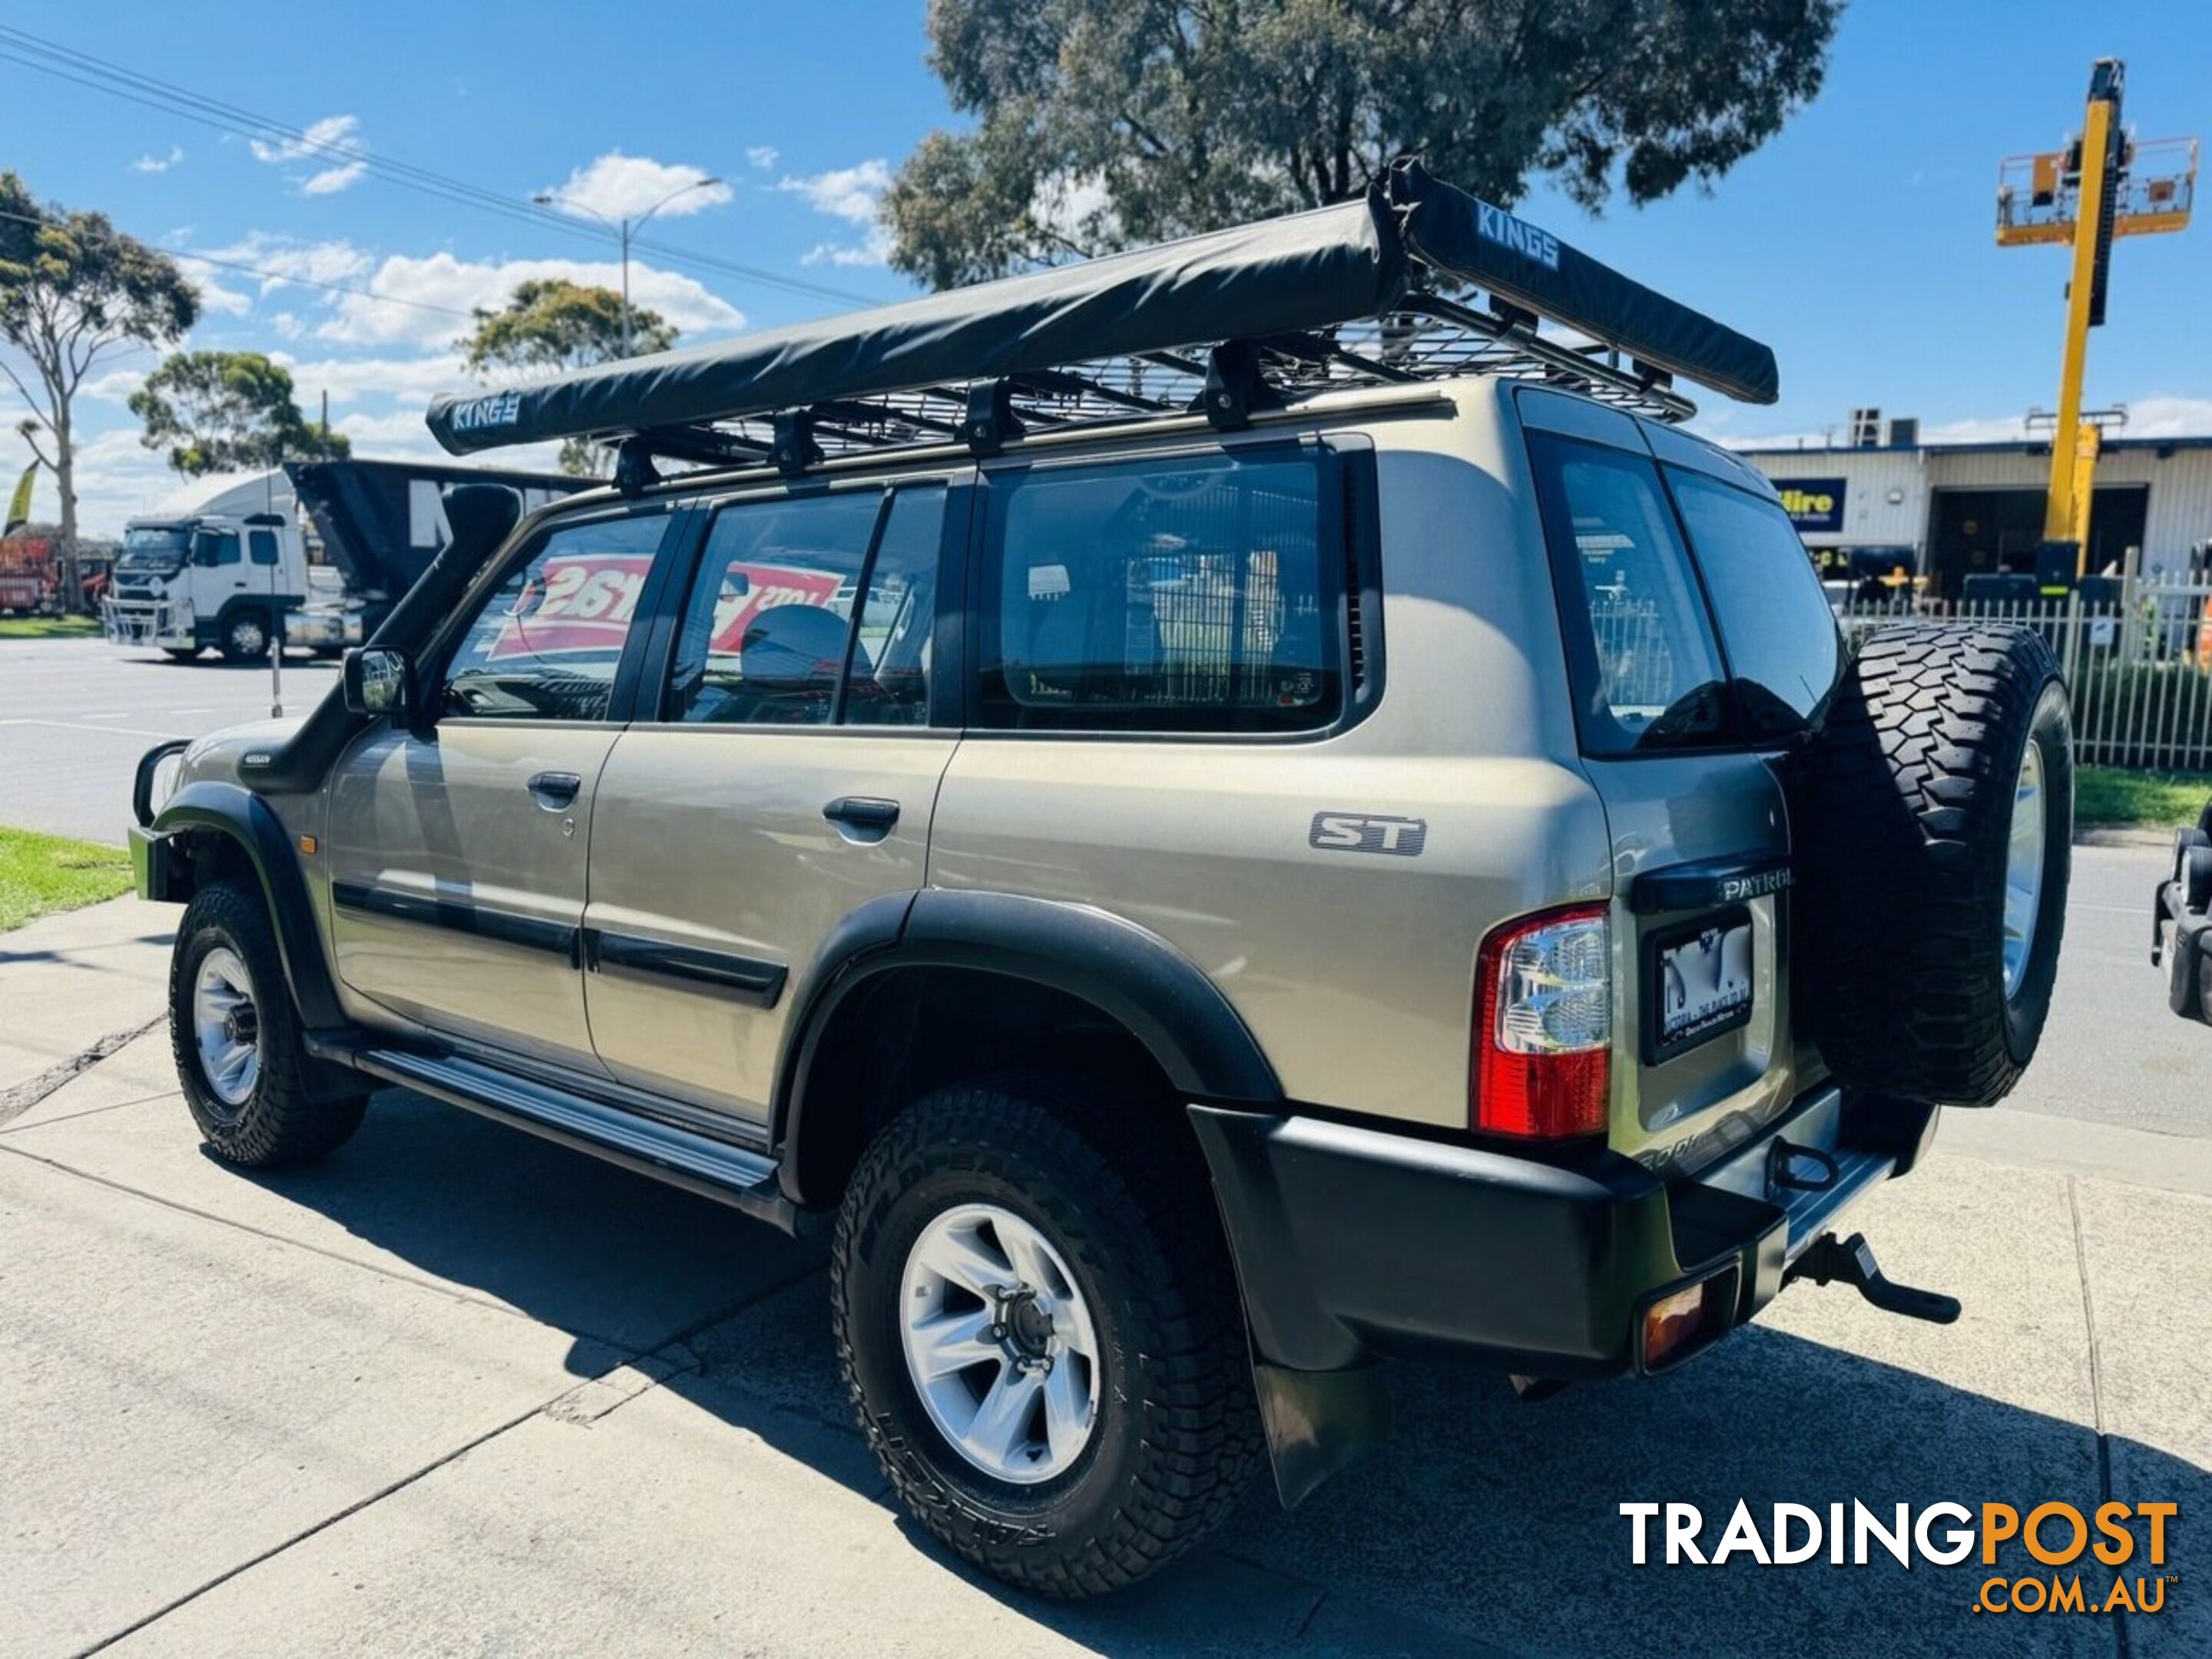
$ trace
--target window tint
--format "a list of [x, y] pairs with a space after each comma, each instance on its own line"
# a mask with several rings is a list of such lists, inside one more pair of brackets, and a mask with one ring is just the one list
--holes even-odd
[[1842, 660], [1841, 641], [1832, 611], [1800, 538], [1780, 507], [1700, 474], [1669, 467], [1668, 476], [1694, 555], [1700, 567], [1751, 734], [1758, 738], [1798, 730], [1813, 720], [1837, 680]]
[[564, 526], [550, 531], [527, 558], [511, 569], [476, 616], [449, 662], [441, 701], [445, 714], [477, 718], [590, 720], [606, 718], [614, 678], [648, 568], [670, 520], [665, 514], [653, 514]]
[[[850, 653], [851, 677], [841, 713], [846, 724], [926, 724], [935, 577], [946, 495], [941, 485], [894, 491], [886, 517], [883, 494], [871, 489], [740, 504], [722, 509], [714, 520], [684, 612], [665, 717], [690, 724], [823, 724], [840, 717], [838, 684]], [[883, 532], [870, 562], [880, 515]]]
[[928, 720], [928, 676], [934, 615], [936, 579], [946, 498], [943, 487], [898, 490], [868, 574], [865, 599], [859, 606], [858, 629], [842, 714], [844, 724], [921, 726]]
[[1341, 707], [1338, 635], [1340, 549], [1324, 558], [1317, 459], [1279, 450], [1262, 456], [1166, 459], [998, 474], [990, 479], [981, 617], [979, 721], [992, 727], [1237, 732], [1300, 730], [1328, 726]]
[[204, 567], [233, 565], [240, 562], [240, 538], [234, 531], [204, 531], [195, 533], [194, 564]]
[[278, 542], [275, 533], [271, 530], [257, 528], [248, 531], [247, 540], [250, 560], [255, 565], [266, 567], [276, 565], [279, 558]]
[[1646, 459], [1541, 432], [1530, 432], [1528, 441], [1565, 629], [1569, 659], [1578, 688], [1578, 718], [1583, 746], [1589, 753], [1613, 755], [1714, 740], [1723, 728], [1723, 667], [1668, 501], [1654, 464]]

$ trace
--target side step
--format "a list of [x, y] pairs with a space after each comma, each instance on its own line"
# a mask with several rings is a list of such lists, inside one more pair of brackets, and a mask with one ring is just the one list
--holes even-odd
[[1847, 1241], [1839, 1244], [1832, 1232], [1820, 1237], [1800, 1255], [1790, 1269], [1785, 1282], [1804, 1277], [1820, 1285], [1837, 1281], [1856, 1288], [1865, 1300], [1882, 1310], [1930, 1322], [1949, 1324], [1959, 1319], [1962, 1306], [1956, 1297], [1898, 1284], [1885, 1277], [1863, 1234], [1855, 1234]]
[[392, 1048], [347, 1048], [328, 1046], [329, 1057], [388, 1083], [402, 1085], [732, 1206], [794, 1237], [813, 1231], [821, 1218], [793, 1203], [781, 1190], [775, 1161], [758, 1152], [655, 1120], [604, 1102], [469, 1059]]

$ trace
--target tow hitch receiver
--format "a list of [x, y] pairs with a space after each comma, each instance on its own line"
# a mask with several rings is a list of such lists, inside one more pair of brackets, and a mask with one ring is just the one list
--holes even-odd
[[1821, 1285], [1838, 1281], [1856, 1287], [1866, 1300], [1882, 1310], [1938, 1324], [1954, 1323], [1961, 1313], [1961, 1304], [1954, 1297], [1895, 1283], [1885, 1277], [1864, 1235], [1856, 1234], [1840, 1244], [1832, 1233], [1825, 1234], [1806, 1249], [1786, 1273], [1784, 1285], [1802, 1278]]

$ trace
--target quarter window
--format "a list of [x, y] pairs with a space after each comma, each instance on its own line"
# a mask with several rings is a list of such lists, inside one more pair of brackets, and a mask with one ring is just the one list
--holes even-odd
[[1545, 432], [1531, 431], [1528, 438], [1565, 630], [1570, 667], [1577, 685], [1578, 726], [1583, 750], [1594, 755], [1619, 755], [1712, 741], [1722, 734], [1725, 720], [1724, 672], [1664, 488], [1651, 460]]
[[278, 543], [274, 532], [265, 529], [257, 528], [248, 531], [247, 542], [251, 562], [257, 566], [273, 567], [279, 562]]
[[1256, 732], [1308, 730], [1330, 724], [1342, 706], [1338, 618], [1342, 551], [1325, 557], [1320, 465], [1311, 453], [1280, 451], [1003, 472], [988, 480], [976, 714], [982, 726], [1000, 728]]
[[1667, 472], [1706, 587], [1751, 734], [1754, 738], [1788, 734], [1815, 720], [1841, 670], [1842, 647], [1834, 617], [1798, 535], [1780, 507], [1703, 475], [1670, 467]]
[[650, 565], [671, 520], [655, 514], [570, 525], [551, 530], [527, 558], [512, 568], [471, 622], [447, 666], [441, 707], [448, 716], [595, 721], [607, 717], [615, 677]]

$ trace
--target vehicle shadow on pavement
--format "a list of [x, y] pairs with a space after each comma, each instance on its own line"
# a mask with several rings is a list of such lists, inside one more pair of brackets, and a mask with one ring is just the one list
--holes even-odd
[[[957, 1565], [909, 1522], [908, 1538], [1022, 1615], [1105, 1655], [1237, 1650], [1791, 1653], [2124, 1653], [2136, 1659], [2212, 1650], [2212, 1474], [2165, 1452], [1835, 1347], [1754, 1325], [1674, 1376], [1649, 1382], [1581, 1385], [1540, 1405], [1516, 1402], [1501, 1378], [1450, 1363], [1399, 1364], [1391, 1373], [1400, 1417], [1395, 1439], [1286, 1514], [1262, 1486], [1206, 1549], [1118, 1599], [1072, 1606], [1024, 1598]], [[580, 1378], [606, 1370], [611, 1350], [658, 1353], [677, 1368], [659, 1386], [871, 1501], [892, 1504], [854, 1426], [834, 1359], [819, 1244], [794, 1243], [717, 1205], [397, 1091], [380, 1097], [360, 1136], [322, 1166], [260, 1181], [418, 1272], [575, 1334], [568, 1366]], [[2124, 1648], [2113, 1617], [1981, 1614], [1972, 1607], [1993, 1567], [1899, 1566], [1874, 1545], [1869, 1566], [1762, 1567], [1743, 1555], [1720, 1567], [1632, 1565], [1623, 1501], [1692, 1502], [1703, 1511], [1709, 1550], [1740, 1499], [1767, 1537], [1771, 1504], [1863, 1501], [1886, 1521], [1895, 1504], [2067, 1502], [2087, 1515], [2108, 1490], [2122, 1502], [2172, 1502], [2165, 1610], [2128, 1619]], [[2006, 1577], [2053, 1577], [2014, 1545], [2000, 1559]], [[2082, 1590], [2100, 1602], [2116, 1572], [2083, 1558]], [[2156, 1576], [2139, 1552], [2125, 1576]]]

